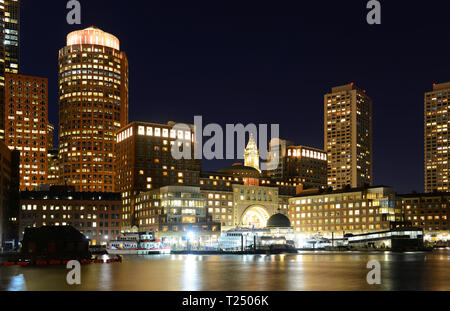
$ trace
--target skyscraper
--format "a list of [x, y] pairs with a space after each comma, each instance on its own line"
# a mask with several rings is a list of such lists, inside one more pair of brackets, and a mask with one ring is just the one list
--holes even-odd
[[284, 179], [290, 183], [301, 184], [303, 189], [318, 188], [327, 188], [327, 155], [323, 150], [305, 146], [288, 146], [287, 151], [287, 155], [282, 160], [284, 163], [284, 168], [283, 173]]
[[324, 95], [324, 134], [325, 150], [328, 156], [328, 185], [336, 189], [341, 189], [348, 185], [354, 188], [366, 185], [372, 185], [372, 101], [367, 95], [365, 91], [352, 84], [332, 88], [332, 93]]
[[110, 192], [114, 190], [114, 157], [115, 132], [128, 123], [128, 61], [125, 53], [120, 51], [120, 41], [114, 36], [94, 27], [90, 27], [83, 30], [72, 32], [67, 37], [67, 46], [59, 50], [59, 147], [60, 175], [61, 183], [74, 186], [77, 191], [97, 191]]
[[173, 128], [177, 123], [160, 124], [144, 122], [132, 122], [117, 132], [116, 149], [116, 186], [115, 191], [122, 192], [123, 206], [123, 225], [125, 230], [129, 230], [135, 222], [134, 200], [139, 193], [171, 185], [183, 185], [198, 186], [201, 167], [201, 160], [194, 159], [193, 149], [191, 146], [192, 159], [173, 159], [171, 151], [172, 145], [181, 140], [190, 146], [195, 140], [194, 125], [185, 131]]
[[425, 135], [424, 139], [425, 183], [425, 192], [442, 191], [449, 191], [450, 187], [449, 172], [449, 156], [450, 148], [448, 127], [449, 119], [450, 82], [446, 83], [434, 84], [433, 91], [425, 93], [424, 108], [424, 112], [425, 116], [424, 121], [424, 129]]
[[270, 143], [270, 151], [272, 152], [278, 151], [279, 163], [276, 169], [265, 171], [265, 175], [277, 181], [283, 181], [291, 185], [302, 186], [297, 189], [323, 188], [327, 188], [327, 156], [324, 150], [319, 149], [306, 146], [302, 146], [296, 145], [292, 142], [281, 139], [278, 142]]
[[5, 103], [6, 107], [5, 116], [5, 142], [9, 149], [20, 151], [20, 190], [32, 190], [40, 184], [45, 184], [47, 180], [48, 118], [48, 80], [44, 78], [8, 73], [5, 76]]
[[5, 72], [10, 73], [19, 73], [19, 42], [20, 22], [20, 0], [4, 0], [5, 10], [5, 16], [4, 20], [5, 34], [4, 42], [5, 46]]
[[19, 0], [0, 0], [0, 20], [1, 18], [0, 27], [0, 139], [5, 140], [5, 112], [7, 108], [5, 106], [5, 73], [12, 73], [17, 74], [19, 71], [19, 42], [20, 20], [20, 4]]

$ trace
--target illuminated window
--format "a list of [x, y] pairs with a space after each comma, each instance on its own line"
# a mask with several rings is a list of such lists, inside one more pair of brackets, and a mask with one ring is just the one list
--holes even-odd
[[169, 135], [169, 130], [167, 129], [163, 129], [163, 137], [167, 138]]
[[139, 126], [138, 129], [138, 135], [145, 135], [145, 127], [143, 126]]

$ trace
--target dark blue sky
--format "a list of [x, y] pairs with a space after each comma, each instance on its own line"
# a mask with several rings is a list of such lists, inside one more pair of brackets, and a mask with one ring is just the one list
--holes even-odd
[[[66, 0], [22, 0], [21, 73], [49, 77], [50, 121], [56, 125], [58, 121], [57, 85], [58, 73], [58, 50], [65, 45], [65, 39], [68, 32], [94, 25], [117, 36], [121, 42], [121, 49], [127, 53], [130, 67], [130, 120], [165, 122], [169, 120], [193, 123], [193, 115], [202, 115], [207, 123], [279, 123], [282, 137], [304, 145], [323, 147], [323, 95], [334, 86], [345, 84], [353, 81], [367, 92], [374, 102], [374, 183], [394, 186], [401, 192], [423, 189], [423, 92], [431, 90], [433, 82], [450, 82], [449, 67], [449, 13], [450, 5], [448, 0], [409, 1], [382, 1], [382, 25], [371, 26], [366, 23], [366, 0], [326, 1], [167, 1], [80, 0], [82, 7], [82, 25], [67, 25], [66, 20]], [[226, 164], [220, 161], [204, 162], [204, 170], [218, 169]]]

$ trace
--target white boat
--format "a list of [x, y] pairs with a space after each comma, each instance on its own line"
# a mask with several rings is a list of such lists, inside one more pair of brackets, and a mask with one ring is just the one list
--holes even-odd
[[117, 240], [111, 240], [107, 248], [107, 252], [110, 254], [127, 255], [138, 255], [161, 254], [170, 254], [171, 251], [169, 246], [163, 243], [160, 239], [156, 239], [152, 233], [122, 233]]

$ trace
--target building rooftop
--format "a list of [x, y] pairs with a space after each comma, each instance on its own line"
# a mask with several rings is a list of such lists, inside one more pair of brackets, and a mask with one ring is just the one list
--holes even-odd
[[409, 198], [420, 197], [429, 197], [446, 196], [450, 196], [450, 192], [432, 192], [430, 193], [416, 193], [402, 194], [398, 194], [399, 197]]
[[433, 86], [433, 91], [436, 91], [446, 89], [450, 89], [450, 82], [446, 82], [448, 83], [442, 83], [438, 84], [434, 83]]
[[363, 92], [363, 90], [357, 86], [355, 86], [357, 85], [353, 82], [350, 83], [345, 85], [334, 87], [332, 89], [332, 93], [336, 93], [346, 91], [354, 90], [358, 90], [362, 92]]
[[314, 192], [301, 193], [292, 198], [303, 197], [311, 196], [326, 195], [349, 193], [359, 192], [373, 189], [386, 188], [393, 189], [392, 187], [384, 185], [380, 185], [378, 186], [374, 186], [362, 187], [347, 189], [342, 189], [330, 191], [326, 189], [325, 190], [319, 189], [318, 189]]
[[20, 193], [20, 199], [23, 200], [71, 200], [94, 201], [122, 201], [121, 193], [117, 193], [93, 192], [80, 192], [70, 191], [59, 189], [51, 189], [47, 191], [24, 191]]
[[261, 173], [256, 169], [252, 167], [241, 165], [243, 164], [236, 164], [231, 166], [223, 168], [219, 170], [218, 169], [218, 173], [234, 175], [237, 175], [245, 177], [252, 177], [256, 178], [261, 177]]
[[291, 227], [291, 223], [288, 217], [280, 213], [278, 213], [273, 215], [268, 219], [266, 227], [269, 228], [289, 228]]
[[120, 51], [120, 42], [118, 38], [111, 34], [107, 33], [96, 27], [92, 26], [81, 30], [73, 31], [67, 35], [67, 46], [82, 44], [87, 44], [98, 45], [112, 48]]

